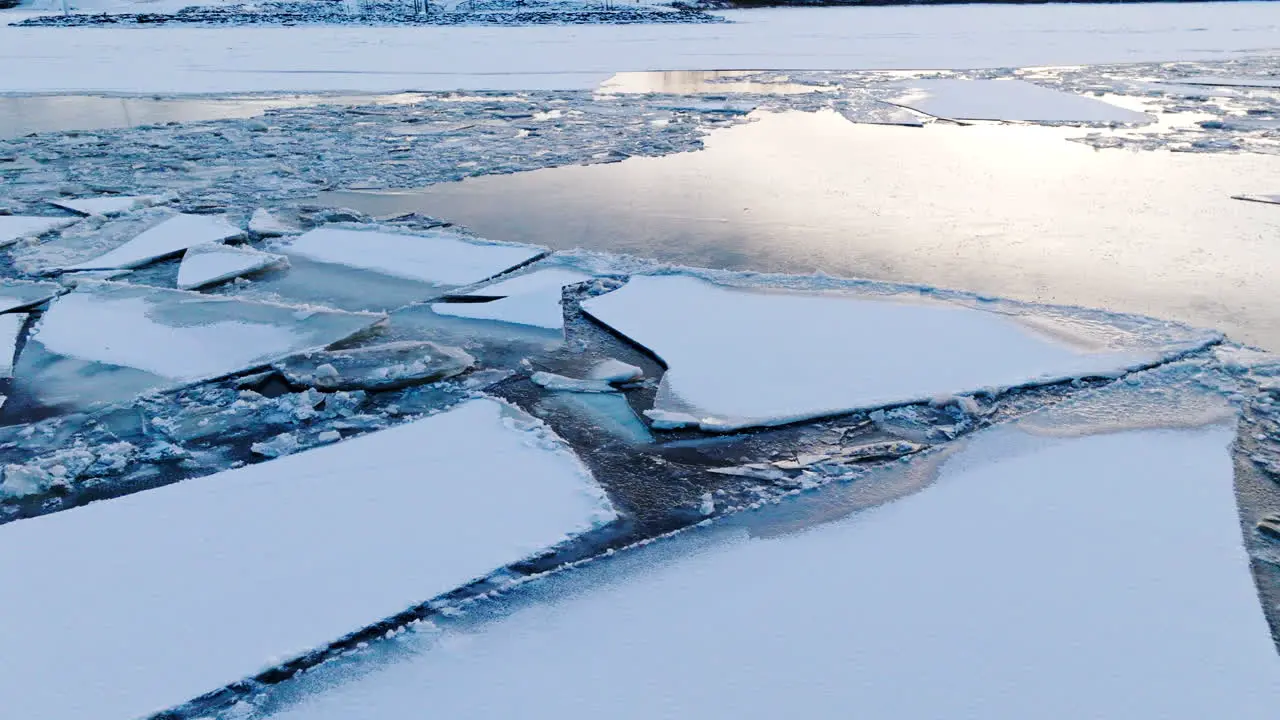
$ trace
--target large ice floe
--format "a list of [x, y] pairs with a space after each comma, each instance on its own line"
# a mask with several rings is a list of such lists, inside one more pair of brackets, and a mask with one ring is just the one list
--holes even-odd
[[20, 382], [47, 405], [129, 399], [137, 392], [217, 377], [258, 366], [301, 351], [320, 348], [350, 337], [382, 320], [383, 316], [298, 308], [116, 283], [84, 281], [72, 292], [55, 301], [36, 326], [21, 361]]
[[66, 226], [76, 222], [77, 218], [63, 217], [23, 216], [13, 215], [0, 215], [0, 247], [7, 246], [25, 238], [34, 237]]
[[1125, 109], [1090, 97], [1068, 93], [1013, 79], [977, 80], [944, 78], [905, 81], [898, 86], [903, 91], [889, 98], [892, 102], [938, 117], [951, 119], [1044, 122], [1122, 123], [1144, 124], [1153, 122], [1153, 118], [1146, 114]]
[[[439, 314], [476, 319], [485, 319], [552, 329], [563, 328], [562, 289], [566, 286], [590, 280], [592, 276], [566, 268], [546, 268], [486, 285], [471, 292], [456, 296], [464, 301], [432, 304], [432, 310]], [[482, 298], [493, 298], [483, 302], [474, 301]]]
[[102, 270], [134, 268], [162, 258], [178, 254], [191, 247], [208, 243], [218, 243], [244, 233], [241, 229], [231, 224], [222, 216], [206, 215], [176, 214], [100, 256], [67, 266], [63, 270]]
[[654, 354], [667, 365], [650, 418], [664, 425], [698, 425], [705, 430], [720, 431], [760, 425], [774, 425], [869, 408], [929, 400], [936, 397], [1085, 377], [1113, 377], [1219, 339], [1218, 334], [1188, 330], [1150, 337], [1109, 325], [1071, 322], [1064, 314], [1057, 323], [1042, 311], [1038, 318], [916, 298], [909, 301], [868, 296], [783, 292], [732, 288], [684, 275], [634, 276], [619, 290], [583, 302], [584, 311]]
[[222, 686], [331, 641], [613, 519], [612, 507], [579, 460], [536, 420], [498, 401], [479, 398], [425, 419], [316, 450], [42, 517], [0, 526], [0, 576], [9, 579], [0, 595], [0, 690], [7, 717], [52, 720], [143, 717]]
[[97, 215], [106, 216], [117, 215], [148, 206], [160, 199], [156, 196], [127, 196], [109, 195], [105, 196], [74, 199], [59, 198], [50, 201], [53, 205], [91, 216]]
[[[313, 670], [262, 707], [262, 715], [284, 720], [397, 720], [426, 713], [451, 718], [489, 718], [509, 712], [544, 718], [775, 717], [838, 718], [854, 714], [904, 720], [1061, 718], [1270, 719], [1280, 701], [1280, 663], [1258, 605], [1240, 533], [1232, 487], [1231, 426], [1215, 425], [1169, 429], [1147, 426], [1123, 402], [1115, 419], [1129, 428], [1017, 426], [988, 429], [960, 449], [880, 471], [935, 473], [916, 494], [859, 513], [838, 486], [731, 518], [545, 578], [502, 596], [464, 604], [461, 617], [439, 619], [433, 632], [405, 635], [380, 650]], [[1117, 414], [1095, 405], [1075, 412], [1098, 419]], [[847, 489], [850, 500], [864, 483], [877, 484], [875, 474]]]

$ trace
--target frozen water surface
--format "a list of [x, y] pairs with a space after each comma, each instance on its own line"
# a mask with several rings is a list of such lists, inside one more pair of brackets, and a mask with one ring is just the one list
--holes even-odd
[[549, 718], [776, 717], [848, 718], [851, 709], [873, 717], [1014, 720], [1030, 717], [1151, 718], [1198, 720], [1205, 717], [1270, 719], [1280, 698], [1280, 665], [1255, 598], [1232, 493], [1231, 429], [1149, 430], [1069, 438], [1038, 438], [1008, 428], [989, 431], [946, 461], [935, 483], [914, 495], [863, 513], [831, 515], [816, 499], [807, 524], [795, 522], [804, 500], [748, 515], [555, 577], [446, 623], [437, 634], [407, 639], [403, 648], [308, 674], [274, 718], [392, 720], [427, 712], [450, 718], [489, 718], [517, 707], [526, 715]]
[[0, 314], [0, 379], [12, 377], [14, 362], [17, 352], [17, 341], [27, 318], [27, 314], [15, 313]]
[[937, 396], [1089, 376], [1110, 376], [1204, 344], [1212, 334], [1191, 333], [1166, 345], [1110, 347], [1110, 338], [1093, 339], [1094, 348], [1070, 344], [1032, 330], [1032, 326], [1016, 316], [939, 303], [733, 289], [688, 276], [633, 276], [623, 288], [583, 302], [585, 312], [658, 356], [667, 365], [653, 409], [663, 417], [688, 415], [708, 431], [784, 423], [866, 408], [926, 400]]
[[217, 243], [192, 246], [185, 251], [178, 271], [177, 288], [185, 290], [208, 286], [287, 262], [287, 258], [282, 255], [262, 252], [251, 248], [230, 246]]
[[207, 243], [217, 243], [244, 234], [241, 229], [231, 224], [222, 216], [178, 214], [164, 220], [99, 257], [62, 268], [68, 270], [126, 269], [140, 266], [164, 257], [177, 254], [191, 247]]
[[904, 93], [891, 97], [894, 102], [937, 117], [956, 119], [1044, 122], [1133, 123], [1144, 124], [1154, 122], [1153, 116], [1121, 108], [1090, 97], [1068, 93], [1013, 79], [976, 80], [956, 79], [920, 79], [902, 83]]
[[459, 297], [490, 297], [497, 298], [486, 302], [433, 303], [432, 308], [438, 314], [527, 325], [552, 329], [563, 328], [562, 287], [590, 280], [592, 276], [577, 271], [560, 268], [538, 270], [481, 287]]
[[131, 210], [150, 205], [158, 199], [154, 196], [104, 196], [75, 199], [55, 199], [50, 201], [51, 204], [86, 215], [101, 215], [105, 216], [122, 214]]
[[61, 285], [53, 283], [5, 279], [0, 279], [0, 312], [7, 312], [40, 304], [54, 297], [65, 290]]
[[422, 420], [308, 452], [46, 516], [0, 526], [0, 575], [14, 579], [0, 595], [0, 691], [10, 716], [44, 720], [142, 717], [215, 689], [339, 637], [613, 519], [615, 512], [575, 455], [537, 421], [497, 401], [482, 398]]
[[65, 217], [53, 217], [0, 215], [0, 248], [9, 245], [25, 238], [38, 236], [42, 234], [75, 223], [77, 218]]

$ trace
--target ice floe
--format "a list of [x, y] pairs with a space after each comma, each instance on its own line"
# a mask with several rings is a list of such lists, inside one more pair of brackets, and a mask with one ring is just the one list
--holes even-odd
[[190, 247], [185, 252], [178, 271], [177, 288], [186, 290], [209, 286], [270, 267], [287, 263], [287, 256], [263, 252], [251, 248], [225, 245], [220, 243], [210, 243]]
[[463, 350], [426, 341], [403, 341], [352, 349], [306, 352], [276, 363], [275, 367], [290, 383], [326, 390], [387, 390], [419, 384], [454, 376], [470, 368], [476, 360]]
[[65, 289], [57, 283], [37, 282], [9, 279], [0, 279], [0, 313], [26, 308], [40, 304], [56, 296]]
[[1119, 107], [1091, 97], [1063, 92], [1019, 80], [921, 79], [901, 82], [902, 93], [891, 98], [892, 102], [938, 117], [953, 119], [1018, 121], [1030, 122], [1145, 123], [1154, 122], [1151, 116]]
[[480, 399], [405, 425], [279, 459], [0, 527], [0, 575], [11, 580], [0, 595], [0, 690], [8, 716], [46, 720], [144, 717], [255, 673], [401, 611], [615, 518], [611, 505], [577, 458], [536, 420], [495, 400]]
[[590, 280], [592, 276], [577, 271], [561, 268], [539, 270], [481, 287], [459, 297], [491, 297], [496, 299], [484, 302], [433, 303], [432, 310], [439, 314], [520, 324], [551, 329], [563, 328], [563, 310], [561, 305], [562, 287]]
[[541, 248], [473, 241], [455, 232], [444, 230], [423, 231], [417, 234], [406, 234], [337, 228], [321, 228], [302, 235], [284, 248], [285, 253], [324, 263], [339, 264], [438, 286], [456, 287], [480, 282], [534, 259], [544, 253]]
[[66, 226], [76, 222], [78, 218], [62, 217], [0, 215], [0, 247], [11, 245], [19, 240], [40, 235]]
[[844, 515], [815, 497], [809, 508], [798, 501], [670, 539], [525, 587], [514, 596], [469, 608], [468, 617], [441, 621], [434, 632], [408, 637], [383, 654], [310, 672], [268, 716], [280, 720], [400, 720], [427, 707], [444, 718], [493, 717], [518, 706], [525, 715], [550, 718], [763, 717], [847, 717], [851, 708], [870, 717], [920, 719], [1062, 717], [1267, 720], [1280, 702], [1280, 664], [1255, 594], [1232, 495], [1231, 429], [1148, 430], [1069, 438], [1039, 438], [1009, 429], [992, 431], [946, 461], [935, 483], [916, 494], [867, 512]]
[[223, 216], [209, 215], [176, 214], [164, 220], [101, 256], [62, 268], [66, 270], [102, 270], [134, 268], [168, 256], [178, 254], [193, 246], [209, 243], [217, 243], [244, 234], [241, 229], [231, 224]]
[[573, 378], [553, 373], [540, 371], [532, 374], [530, 379], [533, 383], [549, 390], [584, 393], [611, 393], [618, 392], [618, 389], [608, 382], [603, 380]]
[[48, 201], [53, 205], [74, 211], [89, 216], [109, 216], [122, 214], [129, 211], [154, 204], [162, 198], [155, 196], [112, 196], [107, 196], [73, 199], [60, 198]]
[[13, 367], [17, 349], [17, 341], [27, 318], [27, 314], [15, 313], [0, 314], [0, 379], [13, 377]]
[[264, 208], [258, 208], [253, 214], [249, 223], [249, 231], [261, 237], [274, 237], [301, 232], [296, 228], [288, 225], [278, 219]]
[[666, 426], [696, 422], [705, 430], [729, 430], [756, 425], [771, 425], [880, 406], [928, 400], [938, 396], [1090, 376], [1113, 376], [1203, 344], [1206, 338], [1191, 332], [1186, 340], [1093, 351], [1050, 335], [1063, 330], [1029, 316], [1021, 317], [937, 302], [907, 302], [861, 297], [732, 289], [688, 276], [634, 276], [622, 289], [584, 301], [582, 306], [591, 316], [654, 353], [667, 365], [650, 417]]

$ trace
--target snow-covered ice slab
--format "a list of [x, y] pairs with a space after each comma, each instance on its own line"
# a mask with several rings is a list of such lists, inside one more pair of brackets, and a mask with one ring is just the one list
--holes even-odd
[[56, 199], [49, 201], [53, 205], [74, 211], [89, 216], [108, 216], [122, 214], [132, 210], [152, 205], [161, 198], [154, 196], [102, 196], [97, 197], [74, 199]]
[[592, 276], [576, 271], [563, 268], [548, 268], [486, 285], [460, 297], [491, 297], [498, 298], [487, 302], [434, 303], [431, 309], [438, 314], [477, 319], [485, 319], [552, 329], [563, 328], [562, 287], [590, 280]]
[[66, 217], [21, 216], [13, 215], [0, 215], [0, 247], [5, 247], [25, 238], [38, 236], [44, 233], [61, 228], [76, 222], [78, 218]]
[[430, 230], [412, 234], [406, 234], [338, 228], [322, 228], [303, 234], [286, 247], [284, 252], [319, 262], [343, 265], [438, 286], [456, 287], [480, 282], [532, 260], [543, 254], [543, 249], [525, 245], [496, 244], [472, 240], [457, 233], [445, 230]]
[[6, 717], [46, 720], [143, 717], [211, 691], [394, 614], [614, 518], [613, 508], [578, 459], [534, 419], [497, 401], [482, 398], [422, 420], [303, 453], [0, 527], [0, 665], [0, 690]]
[[13, 313], [0, 314], [0, 379], [12, 377], [18, 337], [27, 318], [27, 314]]
[[1148, 346], [1116, 328], [1117, 337], [1088, 338], [1089, 343], [1109, 342], [1120, 349], [1095, 350], [1051, 336], [1064, 330], [1049, 322], [1043, 332], [1033, 329], [1034, 316], [1018, 317], [945, 303], [905, 302], [844, 295], [769, 292], [729, 288], [688, 276], [635, 276], [619, 290], [587, 300], [582, 306], [590, 315], [658, 356], [667, 366], [650, 416], [667, 424], [697, 424], [711, 432], [777, 424], [991, 388], [1005, 388], [1089, 376], [1113, 376], [1204, 344], [1217, 335], [1188, 332], [1187, 338], [1160, 338]]
[[1151, 116], [1122, 108], [1090, 97], [1053, 90], [1020, 80], [1004, 79], [996, 80], [923, 79], [901, 82], [904, 93], [892, 98], [892, 102], [938, 117], [956, 119], [1037, 122], [1149, 123], [1154, 120]]
[[56, 296], [65, 289], [61, 285], [54, 283], [22, 281], [24, 280], [0, 279], [0, 312], [8, 312], [19, 309], [27, 308], [44, 302]]
[[1233, 196], [1235, 199], [1280, 205], [1280, 194], [1244, 194], [1242, 195]]
[[161, 222], [101, 256], [62, 268], [66, 270], [102, 270], [134, 268], [168, 256], [175, 255], [193, 246], [209, 243], [219, 243], [242, 234], [243, 230], [229, 223], [223, 216], [205, 215], [177, 214]]
[[934, 485], [889, 505], [844, 517], [817, 496], [806, 517], [801, 498], [760, 515], [743, 516], [527, 586], [510, 599], [472, 610], [473, 619], [450, 620], [434, 635], [410, 636], [397, 648], [349, 667], [318, 668], [297, 683], [274, 720], [399, 720], [424, 713], [451, 718], [488, 718], [519, 708], [522, 716], [571, 720], [606, 717], [622, 720], [677, 717], [938, 719], [1124, 718], [1270, 720], [1280, 705], [1280, 664], [1255, 594], [1232, 491], [1231, 429], [1147, 430], [1069, 438], [1043, 438], [1005, 429], [989, 433], [947, 461]]
[[218, 243], [211, 243], [187, 248], [178, 270], [177, 287], [184, 290], [200, 288], [230, 280], [234, 278], [288, 262], [285, 256], [256, 250], [251, 248], [231, 246]]

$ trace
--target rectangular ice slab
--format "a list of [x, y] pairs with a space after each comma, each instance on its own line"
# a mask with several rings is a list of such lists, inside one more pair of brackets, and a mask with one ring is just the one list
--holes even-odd
[[211, 243], [187, 248], [178, 270], [177, 287], [184, 290], [194, 289], [222, 282], [269, 267], [287, 262], [287, 258], [282, 255], [263, 252], [250, 248]]
[[473, 241], [459, 234], [445, 230], [434, 230], [413, 234], [404, 234], [335, 228], [321, 228], [304, 234], [285, 247], [285, 252], [319, 262], [345, 265], [396, 277], [424, 282], [434, 285], [455, 287], [480, 282], [534, 259], [543, 253], [543, 249], [530, 246], [495, 244]]
[[276, 720], [401, 720], [424, 714], [457, 720], [515, 715], [559, 720], [683, 718], [833, 718], [1009, 720], [1045, 719], [1273, 720], [1280, 705], [1280, 663], [1258, 604], [1241, 538], [1232, 489], [1231, 430], [1135, 431], [1060, 440], [995, 431], [948, 460], [935, 484], [912, 496], [864, 513], [832, 519], [831, 506], [818, 502], [797, 530], [794, 505], [778, 507], [784, 531], [771, 529], [767, 515], [687, 534], [527, 588], [499, 607], [469, 609], [476, 620], [451, 622], [435, 637], [417, 636], [378, 660], [311, 672], [289, 692], [297, 703], [272, 716]]
[[532, 272], [478, 288], [464, 296], [498, 298], [488, 302], [434, 303], [431, 309], [438, 314], [477, 319], [485, 319], [555, 329], [563, 328], [562, 287], [590, 280], [590, 275], [563, 268], [551, 268]]
[[226, 221], [222, 216], [178, 214], [165, 220], [99, 257], [64, 268], [70, 270], [126, 269], [141, 266], [158, 259], [177, 254], [192, 246], [208, 243], [217, 243], [242, 234], [242, 230]]
[[578, 459], [535, 420], [504, 404], [488, 399], [467, 402], [447, 412], [356, 439], [251, 466], [0, 527], [0, 666], [0, 691], [7, 717], [29, 720], [131, 720], [179, 704], [403, 610], [615, 517], [611, 506]]
[[1058, 380], [1086, 375], [1112, 375], [1159, 358], [1160, 352], [1089, 352], [1041, 334], [1008, 316], [942, 303], [909, 303], [847, 296], [753, 291], [725, 287], [687, 276], [635, 276], [620, 290], [584, 301], [583, 308], [595, 318], [657, 355], [668, 366], [656, 396], [655, 409], [666, 416], [685, 413], [707, 430], [727, 430], [756, 425], [769, 425], [983, 389]]
[[1042, 122], [1150, 123], [1154, 119], [1148, 115], [1118, 107], [1094, 98], [1054, 90], [1023, 81], [1010, 79], [992, 80], [930, 79], [906, 81], [900, 84], [904, 92], [890, 101], [938, 117], [956, 119]]
[[53, 199], [49, 203], [86, 215], [101, 215], [106, 216], [122, 214], [131, 210], [151, 205], [159, 198], [153, 196], [103, 196], [97, 197], [74, 199]]
[[4, 215], [0, 215], [0, 247], [8, 246], [24, 238], [38, 236], [46, 232], [64, 227], [77, 221], [77, 218]]

